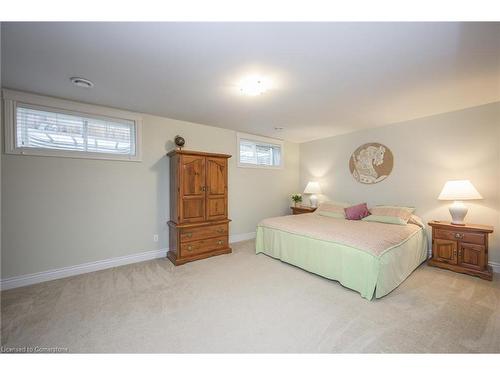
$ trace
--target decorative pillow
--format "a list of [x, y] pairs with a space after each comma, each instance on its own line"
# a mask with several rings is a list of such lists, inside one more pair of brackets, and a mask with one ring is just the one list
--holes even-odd
[[331, 202], [325, 202], [321, 203], [316, 211], [319, 215], [337, 218], [345, 219], [345, 217], [344, 208], [350, 205], [346, 203], [334, 202], [329, 201]]
[[349, 220], [360, 220], [370, 215], [366, 203], [362, 203], [362, 204], [355, 205], [344, 209], [346, 217]]
[[413, 212], [416, 209], [412, 207], [386, 206], [377, 206], [370, 209], [370, 215], [362, 220], [366, 221], [387, 223], [391, 224], [406, 225], [411, 217]]

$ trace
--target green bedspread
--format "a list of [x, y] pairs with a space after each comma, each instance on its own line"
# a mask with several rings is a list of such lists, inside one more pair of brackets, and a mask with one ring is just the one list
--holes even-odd
[[339, 281], [343, 286], [359, 292], [361, 296], [369, 300], [374, 297], [379, 298], [384, 296], [393, 290], [407, 278], [427, 257], [427, 246], [426, 233], [422, 228], [397, 246], [391, 248], [378, 256], [356, 248], [338, 243], [322, 240], [263, 226], [257, 226], [256, 253], [263, 253], [326, 278]]

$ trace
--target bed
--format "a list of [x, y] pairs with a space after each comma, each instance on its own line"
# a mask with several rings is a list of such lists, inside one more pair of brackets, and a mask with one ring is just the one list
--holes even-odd
[[426, 232], [420, 221], [403, 225], [399, 225], [358, 220], [349, 220], [324, 216], [314, 213], [276, 217], [262, 220], [257, 226], [256, 243], [256, 254], [262, 253], [329, 279], [338, 281], [344, 286], [359, 292], [362, 297], [370, 300], [383, 297], [400, 285], [427, 257], [427, 245]]

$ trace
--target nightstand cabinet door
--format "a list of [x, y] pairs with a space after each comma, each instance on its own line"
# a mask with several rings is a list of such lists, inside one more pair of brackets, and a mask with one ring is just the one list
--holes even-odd
[[458, 263], [460, 266], [469, 268], [473, 269], [482, 270], [486, 268], [485, 259], [485, 247], [480, 245], [465, 243], [461, 242], [459, 245], [458, 259]]
[[433, 244], [433, 255], [434, 259], [441, 262], [445, 262], [451, 264], [457, 264], [458, 260], [457, 253], [457, 242], [448, 240], [438, 239], [434, 239]]

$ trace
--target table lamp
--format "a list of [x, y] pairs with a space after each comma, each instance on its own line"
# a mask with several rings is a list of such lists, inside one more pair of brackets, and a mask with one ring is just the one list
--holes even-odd
[[469, 180], [451, 180], [446, 182], [438, 198], [440, 200], [452, 200], [455, 202], [449, 207], [449, 211], [452, 217], [451, 223], [455, 225], [465, 225], [464, 220], [469, 208], [461, 201], [466, 200], [482, 199], [482, 197]]
[[318, 182], [310, 181], [307, 185], [304, 191], [304, 194], [311, 194], [310, 198], [310, 204], [312, 208], [317, 207], [318, 200], [316, 194], [321, 194], [321, 191], [320, 186]]

